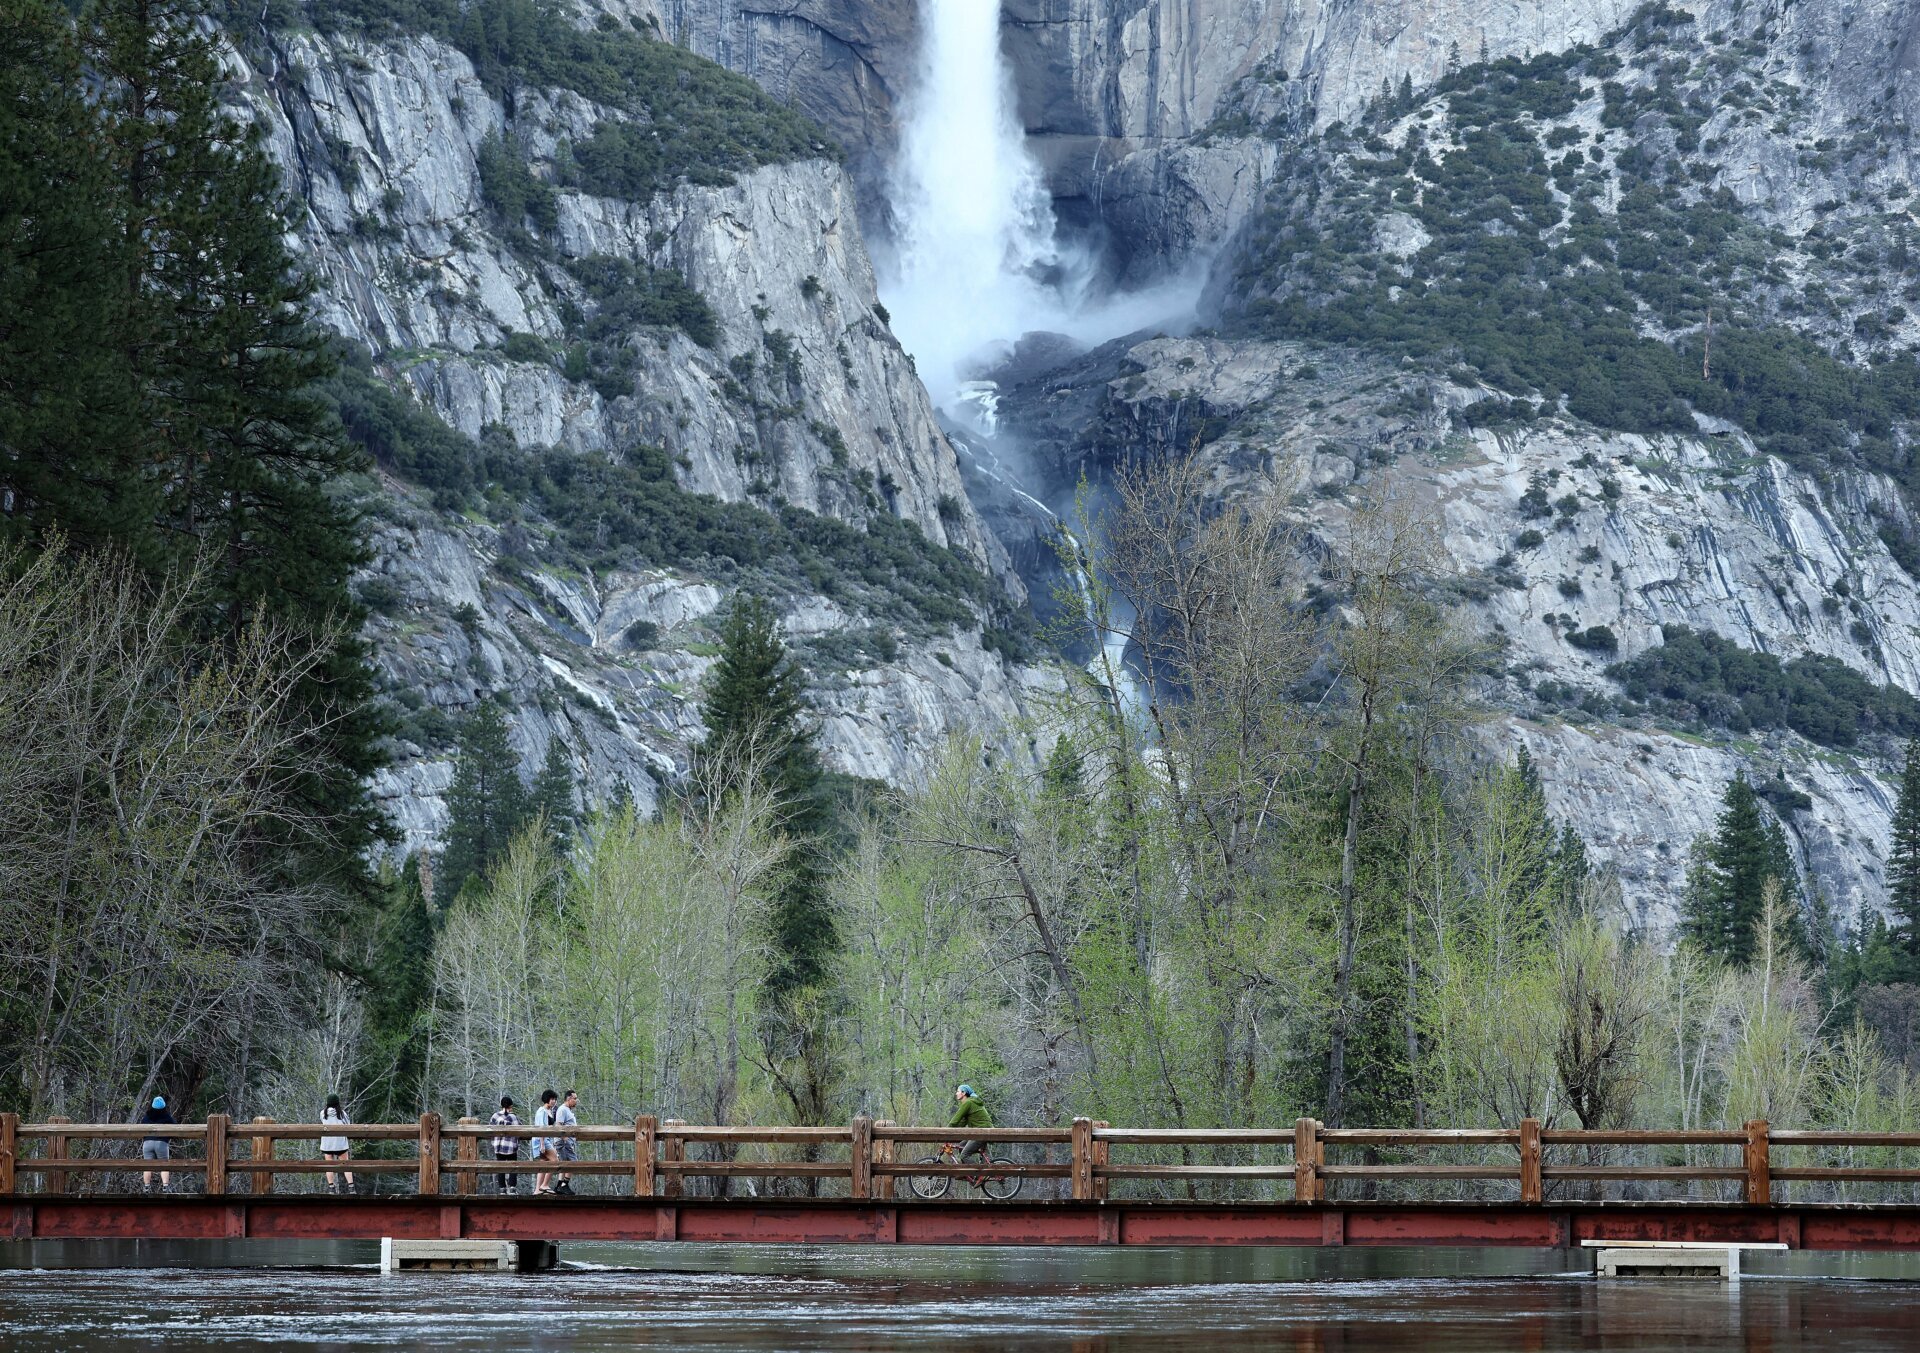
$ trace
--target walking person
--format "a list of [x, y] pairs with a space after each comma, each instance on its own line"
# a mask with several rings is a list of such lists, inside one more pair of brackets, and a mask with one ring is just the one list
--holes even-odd
[[[555, 1114], [554, 1123], [559, 1127], [578, 1127], [576, 1111], [578, 1101], [577, 1090], [569, 1089]], [[570, 1135], [560, 1137], [556, 1145], [557, 1160], [564, 1163], [572, 1163], [578, 1160], [576, 1139]], [[558, 1194], [573, 1194], [569, 1173], [562, 1173], [557, 1176], [553, 1191]]]
[[[170, 1160], [171, 1139], [159, 1136], [149, 1136], [142, 1141], [142, 1159], [147, 1162], [166, 1162]], [[176, 1124], [177, 1120], [170, 1110], [164, 1097], [155, 1095], [139, 1121], [145, 1124]], [[142, 1172], [142, 1192], [152, 1192], [155, 1169], [149, 1168]], [[160, 1190], [164, 1192], [170, 1185], [170, 1172], [163, 1167], [157, 1170], [160, 1182]]]
[[[517, 1162], [520, 1146], [519, 1138], [509, 1135], [496, 1135], [492, 1140], [494, 1158], [498, 1163]], [[521, 1124], [514, 1110], [514, 1102], [511, 1097], [502, 1095], [499, 1108], [490, 1118], [490, 1125], [497, 1127], [516, 1127]], [[513, 1172], [504, 1172], [496, 1175], [497, 1192], [506, 1196], [517, 1196], [518, 1174]]]
[[[344, 1134], [334, 1133], [321, 1135], [319, 1146], [323, 1158], [329, 1162], [344, 1162], [349, 1158], [350, 1142]], [[343, 1107], [340, 1096], [336, 1093], [328, 1096], [320, 1121], [326, 1127], [344, 1127], [352, 1122]], [[352, 1173], [343, 1169], [339, 1174], [340, 1184], [336, 1184], [336, 1173], [331, 1168], [324, 1174], [329, 1193], [351, 1193], [354, 1189], [354, 1179]]]
[[[551, 1088], [542, 1092], [540, 1107], [535, 1111], [533, 1122], [535, 1128], [551, 1129], [556, 1121], [556, 1106], [559, 1096]], [[543, 1162], [558, 1162], [557, 1139], [551, 1135], [539, 1135], [531, 1140], [531, 1154], [533, 1159]], [[536, 1195], [549, 1195], [555, 1192], [552, 1173], [544, 1170], [536, 1174]]]

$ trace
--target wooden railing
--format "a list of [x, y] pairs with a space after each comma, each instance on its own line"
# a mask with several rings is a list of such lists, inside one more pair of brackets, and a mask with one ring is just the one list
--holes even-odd
[[[1427, 1191], [1465, 1186], [1481, 1200], [1535, 1203], [1627, 1186], [1698, 1192], [1704, 1185], [1754, 1205], [1772, 1202], [1779, 1187], [1816, 1186], [1845, 1198], [1854, 1185], [1920, 1185], [1920, 1168], [1884, 1163], [1791, 1164], [1780, 1153], [1920, 1152], [1920, 1133], [1772, 1131], [1764, 1120], [1720, 1131], [1554, 1129], [1528, 1118], [1512, 1129], [1423, 1130], [1330, 1128], [1305, 1117], [1286, 1129], [1123, 1129], [1080, 1117], [1064, 1128], [993, 1128], [986, 1138], [1042, 1157], [996, 1166], [993, 1172], [1064, 1183], [1065, 1197], [1104, 1200], [1116, 1184], [1145, 1188], [1175, 1186], [1188, 1198], [1243, 1182], [1290, 1193], [1273, 1201], [1324, 1202], [1343, 1192], [1406, 1183]], [[781, 1180], [858, 1199], [905, 1197], [902, 1176], [978, 1176], [979, 1164], [919, 1164], [915, 1158], [961, 1135], [946, 1127], [912, 1127], [860, 1116], [844, 1127], [743, 1127], [695, 1125], [642, 1114], [629, 1125], [579, 1125], [563, 1135], [611, 1148], [599, 1157], [564, 1163], [492, 1159], [490, 1138], [558, 1136], [551, 1128], [499, 1128], [467, 1117], [450, 1124], [429, 1112], [412, 1124], [285, 1124], [262, 1118], [235, 1125], [225, 1114], [181, 1125], [24, 1123], [0, 1113], [0, 1196], [22, 1192], [30, 1179], [42, 1195], [109, 1190], [114, 1177], [163, 1170], [200, 1178], [206, 1194], [273, 1192], [277, 1178], [349, 1170], [357, 1175], [411, 1175], [418, 1194], [475, 1194], [484, 1174], [550, 1172], [624, 1180], [634, 1196], [681, 1197], [689, 1178]], [[363, 1149], [346, 1162], [285, 1155], [280, 1144], [312, 1142], [323, 1136], [343, 1136]], [[139, 1141], [160, 1137], [197, 1154], [152, 1162], [137, 1158]], [[1386, 1160], [1384, 1154], [1439, 1151], [1478, 1155], [1472, 1161]], [[1654, 1147], [1688, 1158], [1657, 1163], [1610, 1158]], [[759, 1148], [805, 1148], [806, 1159], [744, 1158]], [[1195, 1151], [1286, 1158], [1196, 1163]], [[1180, 1161], [1115, 1159], [1116, 1147], [1126, 1156], [1179, 1153]], [[368, 1156], [368, 1147], [403, 1154]]]

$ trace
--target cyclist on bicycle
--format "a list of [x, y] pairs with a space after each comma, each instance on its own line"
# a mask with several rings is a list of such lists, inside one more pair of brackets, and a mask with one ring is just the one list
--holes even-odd
[[[956, 1088], [955, 1097], [957, 1107], [947, 1126], [966, 1130], [970, 1135], [994, 1126], [991, 1115], [970, 1084], [961, 1084]], [[977, 1154], [984, 1165], [990, 1163], [989, 1144], [978, 1136], [971, 1136], [960, 1144], [958, 1163], [965, 1163], [969, 1155]], [[978, 1186], [979, 1179], [972, 1181]]]

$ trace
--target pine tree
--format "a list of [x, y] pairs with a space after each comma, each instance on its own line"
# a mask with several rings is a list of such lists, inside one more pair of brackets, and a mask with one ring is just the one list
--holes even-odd
[[824, 887], [825, 864], [818, 846], [829, 825], [820, 764], [805, 718], [804, 683], [777, 632], [775, 614], [764, 600], [744, 593], [734, 600], [721, 632], [721, 655], [712, 673], [702, 712], [708, 733], [701, 755], [743, 762], [749, 757], [765, 767], [766, 782], [783, 803], [783, 828], [798, 844], [781, 888], [772, 927], [773, 962], [767, 990], [776, 1000], [821, 983], [827, 976], [839, 941]]
[[38, 536], [51, 526], [80, 548], [127, 543], [144, 531], [153, 514], [148, 482], [126, 449], [131, 429], [126, 384], [112, 336], [117, 318], [122, 268], [113, 185], [99, 147], [97, 116], [87, 100], [78, 44], [67, 13], [47, 0], [9, 0], [0, 7], [0, 535]]
[[1396, 104], [1396, 112], [1403, 114], [1411, 110], [1414, 106], [1414, 96], [1411, 78], [1410, 74], [1403, 74], [1398, 90]]
[[527, 790], [519, 775], [519, 761], [510, 744], [507, 721], [501, 706], [491, 698], [481, 700], [461, 723], [454, 776], [448, 795], [449, 821], [445, 854], [435, 892], [443, 907], [451, 904], [468, 881], [482, 875], [500, 859], [515, 836], [525, 827], [530, 811]]
[[257, 125], [235, 122], [219, 105], [222, 70], [209, 0], [99, 0], [79, 28], [85, 60], [98, 85], [96, 141], [111, 179], [117, 232], [115, 312], [106, 332], [122, 387], [116, 406], [133, 411], [117, 451], [144, 518], [117, 526], [114, 541], [157, 569], [193, 557], [208, 569], [207, 609], [195, 619], [198, 639], [216, 644], [236, 634], [258, 614], [337, 642], [301, 690], [300, 725], [311, 768], [300, 787], [321, 833], [293, 833], [280, 845], [290, 863], [311, 849], [310, 868], [358, 877], [358, 861], [383, 830], [364, 783], [381, 761], [372, 679], [348, 581], [367, 556], [356, 514], [330, 490], [361, 458], [340, 436], [314, 386], [332, 371], [329, 343], [310, 320], [311, 281], [288, 249], [286, 203]]
[[410, 855], [400, 878], [385, 881], [383, 903], [376, 920], [372, 961], [362, 978], [367, 994], [366, 1007], [371, 1054], [365, 1073], [375, 1098], [388, 1112], [409, 1117], [424, 1105], [419, 1083], [426, 1064], [427, 1031], [423, 1020], [431, 998], [435, 914], [424, 893], [419, 859]]
[[571, 763], [564, 744], [555, 736], [549, 739], [547, 750], [533, 785], [530, 798], [531, 812], [540, 816], [556, 849], [563, 853], [570, 847], [576, 823], [575, 789]]
[[1796, 938], [1804, 951], [1806, 945], [1797, 874], [1784, 830], [1768, 811], [1742, 772], [1725, 789], [1722, 810], [1711, 838], [1697, 844], [1683, 908], [1682, 932], [1707, 953], [1742, 966], [1752, 959], [1755, 941], [1754, 928], [1761, 916], [1767, 880], [1780, 882], [1794, 919]]
[[1897, 937], [1908, 954], [1920, 957], [1920, 755], [1915, 755], [1920, 743], [1909, 742], [1892, 823], [1891, 838], [1885, 864], [1888, 901]]

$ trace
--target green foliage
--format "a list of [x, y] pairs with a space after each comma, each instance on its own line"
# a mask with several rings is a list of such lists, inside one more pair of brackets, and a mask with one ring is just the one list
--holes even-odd
[[582, 285], [595, 307], [583, 330], [587, 342], [598, 345], [626, 341], [635, 327], [668, 326], [680, 328], [701, 347], [714, 348], [719, 336], [717, 321], [704, 297], [677, 272], [625, 259], [596, 255], [566, 263], [568, 270]]
[[[1363, 344], [1441, 364], [1465, 362], [1487, 382], [1513, 394], [1540, 392], [1574, 416], [1604, 427], [1649, 433], [1693, 431], [1695, 410], [1735, 421], [1765, 449], [1808, 469], [1845, 461], [1890, 473], [1920, 491], [1920, 473], [1893, 430], [1920, 415], [1920, 363], [1910, 354], [1887, 354], [1854, 366], [1793, 329], [1764, 319], [1782, 280], [1772, 261], [1788, 243], [1749, 219], [1730, 190], [1699, 188], [1689, 170], [1702, 105], [1678, 97], [1670, 70], [1655, 70], [1652, 83], [1604, 85], [1607, 123], [1635, 127], [1633, 142], [1611, 167], [1588, 168], [1575, 151], [1550, 164], [1539, 134], [1545, 124], [1547, 149], [1577, 138], [1564, 120], [1619, 63], [1613, 52], [1579, 46], [1557, 55], [1483, 63], [1445, 78], [1435, 91], [1448, 99], [1446, 121], [1369, 160], [1332, 132], [1281, 175], [1242, 270], [1242, 327], [1266, 334]], [[1387, 206], [1414, 216], [1431, 238], [1403, 267], [1378, 258], [1373, 223]], [[1620, 52], [1657, 51], [1668, 18], [1650, 11], [1604, 41]], [[1533, 416], [1525, 402], [1486, 399], [1454, 415], [1469, 427]], [[1718, 299], [1709, 374], [1703, 373], [1705, 317]], [[1425, 147], [1437, 131], [1456, 142], [1440, 159]]]
[[1799, 922], [1799, 879], [1784, 832], [1742, 773], [1727, 786], [1713, 836], [1697, 843], [1683, 905], [1682, 934], [1710, 955], [1740, 966], [1754, 958], [1768, 885], [1778, 885], [1794, 919], [1793, 931], [1804, 945], [1806, 932]]
[[309, 758], [298, 778], [302, 807], [268, 857], [312, 880], [365, 882], [364, 854], [383, 830], [364, 783], [380, 762], [380, 727], [349, 579], [366, 557], [356, 514], [334, 493], [340, 478], [362, 464], [312, 392], [331, 360], [308, 311], [312, 284], [290, 252], [281, 183], [257, 127], [236, 122], [220, 107], [221, 63], [203, 0], [101, 0], [76, 24], [44, 0], [13, 0], [0, 60], [0, 370], [0, 533], [30, 540], [63, 531], [77, 546], [121, 549], [154, 579], [197, 559], [207, 565], [206, 582], [182, 627], [201, 644], [230, 647], [258, 612], [302, 635], [335, 634], [327, 659], [302, 679], [298, 707], [284, 714]]
[[541, 820], [557, 853], [563, 858], [571, 846], [578, 817], [575, 801], [575, 786], [571, 760], [563, 743], [557, 736], [549, 739], [546, 753], [531, 789], [528, 805], [529, 813]]
[[421, 1078], [427, 1062], [435, 915], [426, 897], [419, 857], [409, 857], [399, 878], [386, 879], [376, 920], [371, 960], [360, 976], [365, 991], [369, 1044], [365, 1075], [371, 1097], [383, 1116], [407, 1118], [422, 1108]]
[[1909, 954], [1920, 957], [1920, 753], [1920, 745], [1909, 741], [1891, 828], [1891, 837], [1885, 862], [1887, 895], [1889, 907], [1897, 921], [1898, 937]]
[[1897, 686], [1877, 686], [1844, 663], [1823, 655], [1806, 655], [1782, 662], [1778, 657], [1743, 648], [1719, 636], [1678, 625], [1663, 626], [1663, 643], [1607, 670], [1633, 700], [1647, 704], [1657, 713], [1743, 732], [1755, 728], [1789, 728], [1815, 742], [1834, 747], [1851, 747], [1863, 736], [1891, 734], [1906, 737], [1920, 736], [1920, 702]]
[[1618, 638], [1608, 625], [1595, 625], [1584, 630], [1570, 631], [1564, 637], [1570, 645], [1585, 651], [1612, 655], [1617, 652], [1619, 645]]
[[534, 808], [519, 772], [519, 759], [510, 744], [505, 712], [498, 701], [482, 698], [461, 722], [452, 784], [447, 795], [449, 819], [441, 871], [435, 885], [435, 897], [450, 903], [468, 883], [493, 868], [525, 825]]
[[325, 388], [350, 436], [381, 465], [430, 491], [437, 506], [451, 512], [498, 500], [551, 521], [569, 565], [601, 571], [638, 564], [768, 570], [801, 585], [854, 599], [877, 615], [939, 629], [972, 626], [981, 611], [995, 612], [1007, 652], [1026, 653], [1031, 622], [1008, 611], [990, 578], [953, 550], [930, 543], [915, 524], [881, 512], [856, 525], [787, 505], [776, 513], [680, 489], [664, 452], [639, 446], [618, 459], [557, 449], [520, 450], [502, 435], [475, 443], [373, 376], [363, 357], [347, 361]]
[[551, 230], [557, 222], [558, 200], [552, 187], [534, 175], [527, 161], [526, 153], [517, 137], [496, 132], [487, 133], [476, 153], [482, 198], [509, 232], [518, 232], [530, 221], [541, 230]]

